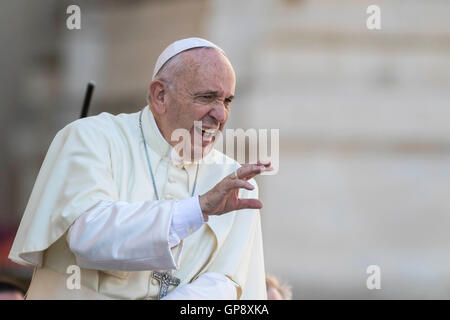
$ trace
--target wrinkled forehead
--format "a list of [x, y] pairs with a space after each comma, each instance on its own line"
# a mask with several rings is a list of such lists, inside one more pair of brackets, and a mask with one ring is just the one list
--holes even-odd
[[175, 81], [181, 80], [185, 86], [192, 87], [197, 87], [197, 89], [220, 90], [234, 92], [235, 80], [235, 75], [231, 64], [223, 52], [214, 48], [204, 47], [206, 48], [195, 48], [185, 51], [174, 57], [175, 59], [169, 62], [168, 69], [173, 65], [173, 72], [169, 72]]
[[226, 72], [228, 73], [233, 72], [232, 66], [225, 54], [221, 51], [214, 48], [204, 47], [206, 48], [197, 48], [193, 49], [183, 52], [181, 57], [184, 61], [184, 65], [187, 67], [188, 71], [195, 72], [201, 72], [205, 70], [209, 70], [211, 72], [219, 72], [221, 73]]

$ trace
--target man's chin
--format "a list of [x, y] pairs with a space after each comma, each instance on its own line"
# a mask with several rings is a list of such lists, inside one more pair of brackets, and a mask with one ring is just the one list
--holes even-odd
[[191, 146], [191, 150], [192, 160], [194, 161], [199, 160], [209, 154], [214, 147], [217, 141], [216, 137], [214, 137], [209, 141], [202, 140], [201, 145], [199, 144], [194, 144]]
[[214, 146], [214, 143], [212, 142], [209, 143], [200, 147], [194, 147], [192, 150], [192, 160], [195, 161], [199, 160], [206, 156], [206, 155], [210, 153]]

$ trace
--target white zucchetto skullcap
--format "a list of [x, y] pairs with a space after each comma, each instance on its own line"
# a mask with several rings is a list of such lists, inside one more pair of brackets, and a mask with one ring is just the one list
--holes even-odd
[[194, 38], [188, 38], [179, 40], [174, 42], [167, 47], [161, 54], [158, 58], [156, 62], [152, 78], [153, 81], [157, 74], [166, 62], [176, 55], [182, 52], [193, 48], [208, 47], [215, 48], [223, 52], [225, 52], [222, 49], [213, 43], [207, 40], [200, 38], [192, 37]]

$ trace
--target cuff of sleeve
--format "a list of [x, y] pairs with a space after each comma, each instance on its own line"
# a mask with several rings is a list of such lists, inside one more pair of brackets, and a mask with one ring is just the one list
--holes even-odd
[[170, 230], [169, 241], [171, 246], [177, 245], [179, 242], [200, 228], [203, 224], [205, 222], [203, 216], [201, 208], [199, 202], [198, 196], [194, 196], [183, 200], [177, 200], [173, 211], [172, 220]]

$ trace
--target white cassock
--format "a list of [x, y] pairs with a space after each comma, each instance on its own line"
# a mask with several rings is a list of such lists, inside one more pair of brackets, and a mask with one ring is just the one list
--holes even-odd
[[[35, 272], [27, 295], [28, 299], [156, 299], [160, 288], [159, 281], [152, 276], [153, 271], [173, 270], [173, 275], [182, 280], [178, 287], [171, 286], [165, 299], [266, 299], [265, 275], [259, 210], [242, 210], [208, 218], [207, 222], [203, 221], [197, 195], [207, 192], [225, 177], [239, 167], [238, 163], [214, 149], [204, 158], [208, 163], [200, 162], [195, 195], [191, 197], [197, 168], [197, 164], [173, 163], [170, 157], [172, 148], [162, 136], [147, 106], [142, 117], [144, 134], [160, 200], [156, 200], [139, 125], [139, 113], [114, 115], [106, 113], [73, 122], [58, 132], [50, 147], [38, 176], [10, 253], [9, 258], [17, 263], [35, 266]], [[67, 283], [73, 272], [72, 265], [80, 266], [81, 287], [72, 289]], [[240, 189], [240, 198], [258, 198], [258, 190], [255, 180], [249, 180], [256, 188], [252, 191]]]

